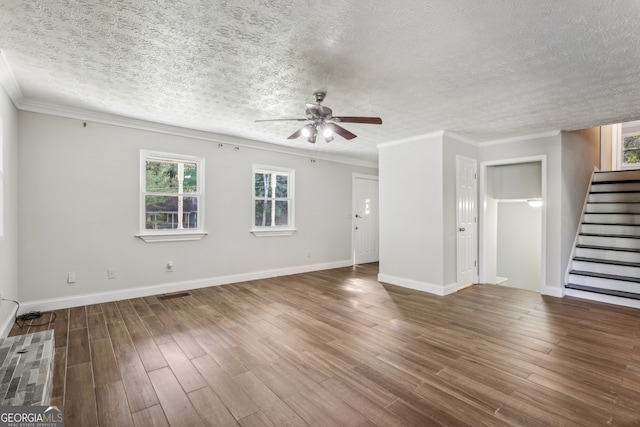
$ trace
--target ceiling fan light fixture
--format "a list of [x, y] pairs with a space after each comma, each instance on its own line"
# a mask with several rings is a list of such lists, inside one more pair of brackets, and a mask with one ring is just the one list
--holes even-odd
[[316, 126], [312, 125], [306, 125], [310, 127], [308, 129], [307, 127], [309, 134], [306, 136], [308, 136], [307, 141], [311, 143], [315, 143], [317, 138], [318, 131]]
[[333, 135], [333, 131], [328, 127], [327, 126], [323, 126], [323, 137], [324, 135], [325, 139], [327, 138], [331, 138], [331, 140], [333, 140], [332, 135]]
[[301, 133], [304, 137], [308, 138], [312, 133], [313, 125], [309, 124], [307, 124], [302, 128]]

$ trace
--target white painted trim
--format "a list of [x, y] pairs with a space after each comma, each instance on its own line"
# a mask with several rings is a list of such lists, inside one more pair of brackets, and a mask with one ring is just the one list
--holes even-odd
[[4, 51], [0, 50], [0, 84], [5, 90], [17, 109], [24, 103], [24, 98], [17, 81], [9, 65]]
[[[10, 312], [13, 313], [4, 320], [0, 329], [0, 338], [4, 338], [7, 337], [12, 328], [15, 321], [16, 311], [18, 307], [17, 306]], [[12, 301], [8, 300], [3, 300], [5, 304], [9, 303], [16, 304]]]
[[449, 131], [444, 131], [444, 136], [446, 136], [456, 140], [460, 142], [476, 146], [479, 146], [479, 142], [476, 141], [470, 138], [465, 137]]
[[456, 181], [455, 185], [456, 209], [456, 267], [457, 283], [459, 287], [468, 284], [461, 282], [461, 273], [460, 269], [461, 251], [459, 244], [460, 210], [460, 187], [459, 183], [460, 161], [467, 161], [473, 163], [473, 170], [475, 178], [474, 199], [474, 205], [475, 209], [474, 214], [475, 218], [474, 229], [474, 245], [475, 251], [473, 255], [476, 263], [474, 276], [471, 283], [478, 283], [479, 275], [479, 220], [478, 191], [479, 187], [478, 172], [478, 161], [477, 159], [460, 155], [456, 155]]
[[[363, 179], [374, 180], [379, 182], [379, 176], [359, 173], [352, 173], [352, 184], [351, 191], [352, 199], [351, 222], [351, 247], [352, 265], [356, 264], [355, 260], [356, 256], [355, 251], [355, 230], [356, 224], [355, 220], [356, 208], [356, 200], [354, 192], [355, 185], [356, 179]], [[379, 214], [379, 199], [378, 201], [378, 216]], [[378, 248], [378, 256], [379, 254], [379, 246]], [[379, 236], [379, 229], [378, 234]]]
[[636, 300], [628, 298], [625, 298], [602, 294], [591, 292], [583, 291], [572, 289], [566, 289], [565, 295], [571, 297], [579, 298], [603, 303], [611, 304], [633, 308], [640, 309], [640, 300]]
[[543, 285], [540, 292], [543, 296], [544, 295], [560, 298], [563, 298], [565, 294], [565, 289], [564, 287], [560, 287], [547, 285]]
[[479, 263], [479, 283], [486, 283], [484, 259], [485, 261], [485, 253], [484, 246], [486, 230], [486, 224], [485, 220], [486, 212], [485, 208], [486, 204], [486, 179], [487, 167], [492, 166], [536, 162], [541, 162], [541, 198], [543, 202], [541, 218], [541, 294], [563, 297], [564, 287], [552, 287], [545, 285], [547, 265], [546, 259], [547, 241], [547, 222], [548, 208], [547, 185], [547, 155], [538, 155], [534, 156], [490, 161], [485, 161], [480, 163], [480, 175], [479, 188], [480, 192], [479, 229]]
[[[180, 241], [188, 241], [199, 240], [208, 234], [205, 230], [205, 158], [186, 154], [181, 154], [162, 152], [151, 150], [141, 149], [139, 170], [140, 176], [139, 215], [139, 233], [135, 236], [148, 243], [157, 242]], [[181, 195], [188, 197], [193, 196], [198, 197], [197, 228], [187, 229], [149, 230], [145, 228], [146, 222], [146, 162], [149, 160], [153, 161], [182, 162], [189, 162], [197, 164], [196, 186], [197, 192], [193, 193], [186, 193]], [[178, 193], [172, 193], [168, 196], [179, 195]]]
[[559, 130], [553, 130], [551, 131], [547, 131], [535, 134], [526, 135], [508, 138], [496, 140], [482, 142], [478, 144], [480, 147], [517, 142], [521, 142], [533, 139], [536, 139], [548, 137], [559, 136], [562, 132]]
[[201, 231], [191, 232], [184, 231], [182, 232], [176, 232], [172, 233], [168, 232], [162, 233], [142, 233], [134, 235], [147, 243], [167, 242], [186, 241], [195, 241], [200, 240], [209, 233], [205, 231]]
[[349, 157], [319, 152], [315, 149], [305, 149], [273, 143], [257, 141], [229, 135], [225, 135], [206, 131], [186, 128], [172, 125], [125, 117], [113, 114], [97, 112], [38, 102], [24, 101], [19, 105], [15, 105], [19, 110], [97, 123], [153, 132], [175, 136], [183, 137], [212, 142], [219, 144], [233, 146], [260, 150], [292, 155], [365, 167], [377, 168], [377, 162], [373, 162]]
[[402, 287], [438, 295], [439, 296], [444, 296], [458, 291], [458, 286], [456, 282], [448, 285], [440, 285], [417, 281], [412, 279], [408, 279], [384, 274], [378, 274], [378, 281]]
[[294, 229], [283, 229], [277, 228], [269, 229], [263, 228], [265, 229], [253, 229], [250, 231], [254, 236], [259, 237], [269, 237], [288, 236], [292, 235], [298, 230]]
[[392, 146], [405, 144], [422, 140], [429, 138], [438, 137], [442, 137], [445, 131], [441, 130], [440, 131], [432, 132], [427, 134], [419, 135], [403, 139], [392, 141], [377, 144], [376, 146], [378, 149], [385, 148]]
[[307, 265], [224, 276], [178, 282], [165, 283], [156, 285], [89, 294], [32, 301], [21, 303], [19, 314], [31, 311], [47, 311], [115, 301], [189, 290], [269, 278], [352, 266], [350, 259], [326, 263]]

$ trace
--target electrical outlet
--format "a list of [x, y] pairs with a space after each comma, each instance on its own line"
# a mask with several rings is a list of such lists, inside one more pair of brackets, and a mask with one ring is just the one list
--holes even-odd
[[168, 262], [166, 265], [166, 271], [168, 272], [172, 272], [173, 270], [173, 262]]
[[115, 279], [116, 277], [116, 273], [115, 269], [111, 268], [109, 269], [108, 270], [108, 279]]
[[68, 272], [68, 276], [67, 281], [68, 284], [76, 283], [77, 279], [77, 275], [75, 271], [71, 271], [73, 272]]

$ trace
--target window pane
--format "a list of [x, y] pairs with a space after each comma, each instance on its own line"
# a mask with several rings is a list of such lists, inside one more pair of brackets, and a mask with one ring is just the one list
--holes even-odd
[[636, 164], [640, 163], [640, 150], [630, 150], [624, 152], [624, 158], [623, 162], [626, 164]]
[[276, 201], [275, 206], [276, 211], [275, 218], [275, 225], [277, 226], [288, 225], [288, 211], [289, 201]]
[[255, 226], [271, 226], [271, 202], [264, 200], [255, 200]]
[[276, 193], [275, 197], [278, 198], [287, 198], [288, 190], [288, 176], [286, 175], [276, 175]]
[[183, 193], [192, 193], [197, 192], [197, 165], [194, 163], [184, 163], [184, 170]]
[[255, 173], [255, 197], [272, 197], [271, 180], [271, 174], [265, 173]]
[[149, 192], [178, 193], [178, 164], [174, 163], [155, 161], [146, 161], [146, 191]]
[[197, 228], [198, 197], [164, 196], [155, 196], [147, 195], [145, 198], [145, 229], [175, 229], [179, 228], [180, 219], [179, 214], [179, 203], [182, 198], [182, 228]]
[[623, 150], [625, 150], [631, 148], [640, 148], [640, 135], [634, 135], [630, 136], [627, 136], [623, 138]]
[[183, 199], [183, 228], [198, 228], [198, 221], [198, 197], [188, 197], [184, 196]]

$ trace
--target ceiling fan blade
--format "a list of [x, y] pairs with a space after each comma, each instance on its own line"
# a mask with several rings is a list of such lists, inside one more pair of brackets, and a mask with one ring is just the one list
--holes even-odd
[[303, 127], [302, 127], [289, 136], [287, 139], [295, 139], [299, 137], [302, 133], [302, 130], [305, 128]]
[[306, 121], [309, 119], [305, 118], [282, 118], [280, 119], [265, 119], [255, 120], [255, 122], [259, 122], [276, 121]]
[[334, 123], [327, 122], [325, 125], [330, 128], [333, 132], [339, 135], [348, 140], [350, 140], [356, 137], [356, 135], [347, 130], [340, 126]]
[[378, 117], [365, 117], [343, 116], [337, 117], [332, 117], [332, 119], [338, 122], [349, 123], [355, 123], [376, 124], [382, 124], [382, 119]]

